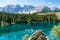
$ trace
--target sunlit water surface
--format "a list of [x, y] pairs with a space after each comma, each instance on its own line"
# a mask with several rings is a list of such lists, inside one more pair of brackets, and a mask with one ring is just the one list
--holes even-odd
[[[24, 36], [26, 33], [27, 35], [31, 36], [34, 32], [38, 30], [43, 30], [43, 32], [45, 32], [45, 35], [49, 37], [50, 40], [58, 40], [59, 39], [52, 36], [52, 34], [50, 33], [50, 30], [53, 28], [54, 25], [58, 25], [58, 23], [53, 23], [51, 22], [51, 23], [30, 23], [30, 24], [21, 23], [20, 25], [19, 23], [13, 25], [9, 25], [5, 28], [6, 34], [0, 34], [1, 36], [0, 36], [0, 40], [23, 40]], [[11, 31], [12, 30], [12, 32], [9, 32], [9, 33], [7, 31]], [[6, 30], [8, 30], [6, 31]]]

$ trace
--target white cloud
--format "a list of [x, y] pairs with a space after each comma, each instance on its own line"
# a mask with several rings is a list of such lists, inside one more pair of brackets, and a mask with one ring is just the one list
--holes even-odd
[[0, 7], [4, 7], [4, 5], [0, 3]]
[[52, 4], [52, 2], [48, 2], [48, 4]]
[[0, 2], [0, 6], [3, 7], [7, 5], [12, 4], [14, 5], [17, 4], [17, 0], [1, 0]]
[[15, 0], [6, 0], [6, 3], [9, 4], [16, 4], [17, 1]]

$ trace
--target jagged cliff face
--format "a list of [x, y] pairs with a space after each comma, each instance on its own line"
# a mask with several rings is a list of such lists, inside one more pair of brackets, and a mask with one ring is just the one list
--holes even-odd
[[0, 11], [11, 13], [28, 13], [34, 8], [36, 7], [30, 5], [26, 5], [22, 7], [19, 5], [8, 5], [4, 7], [0, 7]]
[[41, 6], [35, 7], [31, 5], [26, 5], [22, 7], [19, 5], [8, 5], [4, 7], [0, 7], [0, 11], [12, 13], [29, 13], [42, 12], [54, 12], [52, 11], [56, 12], [54, 11], [60, 12], [60, 9], [56, 7], [52, 7], [50, 8], [47, 6]]
[[36, 7], [33, 11], [32, 9], [32, 13], [37, 12], [50, 12], [51, 11], [49, 7], [47, 6], [38, 6], [40, 7]]
[[44, 32], [43, 32], [40, 30], [36, 32], [27, 40], [47, 40], [49, 39], [45, 36]]

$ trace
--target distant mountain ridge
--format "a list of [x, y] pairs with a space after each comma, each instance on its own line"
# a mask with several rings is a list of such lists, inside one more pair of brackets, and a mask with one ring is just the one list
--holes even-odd
[[42, 12], [60, 12], [60, 9], [56, 7], [52, 7], [50, 8], [47, 6], [41, 6], [35, 7], [31, 5], [26, 5], [22, 7], [19, 5], [8, 5], [4, 7], [0, 7], [0, 11], [4, 12], [13, 13], [29, 13]]

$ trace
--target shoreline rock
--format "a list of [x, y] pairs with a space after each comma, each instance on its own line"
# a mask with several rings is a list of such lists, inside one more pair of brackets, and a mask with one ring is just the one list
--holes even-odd
[[36, 32], [31, 35], [33, 36], [30, 36], [28, 40], [49, 40], [48, 37], [46, 37], [45, 33], [43, 31], [39, 30], [37, 31]]

